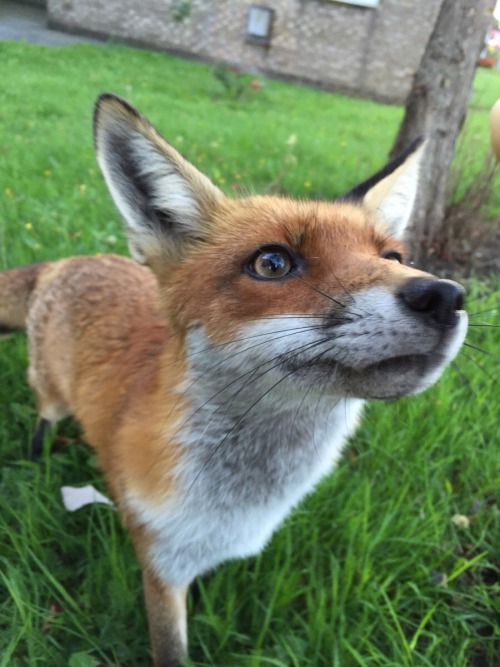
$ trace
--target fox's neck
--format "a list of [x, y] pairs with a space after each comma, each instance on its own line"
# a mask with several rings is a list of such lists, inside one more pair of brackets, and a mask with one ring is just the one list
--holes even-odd
[[[150, 495], [136, 493], [128, 499], [129, 507], [140, 522], [154, 527], [157, 538], [151, 554], [157, 570], [166, 572], [170, 581], [184, 583], [226, 559], [251, 555], [261, 550], [277, 527], [290, 511], [335, 464], [347, 437], [356, 425], [363, 401], [317, 393], [302, 389], [273, 362], [265, 365], [249, 358], [244, 349], [239, 351], [233, 346], [215, 347], [199, 336], [197, 345], [187, 345], [181, 383], [177, 386], [174, 411], [170, 403], [168, 415], [176, 413], [176, 430], [173, 438], [178, 446], [173, 473], [177, 502], [173, 504], [167, 494], [155, 507], [151, 506]], [[174, 362], [162, 364], [166, 373], [176, 366]]]
[[346, 438], [355, 428], [363, 401], [323, 393], [315, 388], [299, 386], [292, 375], [284, 373], [279, 364], [274, 361], [263, 363], [251, 356], [246, 349], [232, 344], [225, 346], [211, 346], [199, 332], [189, 340], [188, 369], [182, 392], [189, 406], [181, 427], [181, 439], [191, 450], [201, 451], [206, 460], [220, 459], [247, 470], [257, 461], [267, 461], [268, 470], [275, 469], [275, 460], [289, 469], [307, 467], [308, 457], [320, 458], [326, 467], [333, 464]]
[[202, 412], [206, 425], [221, 424], [238, 426], [271, 419], [276, 420], [282, 415], [294, 415], [298, 426], [302, 418], [314, 407], [320, 422], [343, 397], [326, 396], [310, 387], [298, 386], [293, 373], [284, 371], [278, 358], [266, 359], [260, 348], [261, 343], [237, 339], [226, 344], [211, 344], [201, 329], [189, 333], [186, 342], [186, 378], [181, 391], [192, 407], [193, 417]]

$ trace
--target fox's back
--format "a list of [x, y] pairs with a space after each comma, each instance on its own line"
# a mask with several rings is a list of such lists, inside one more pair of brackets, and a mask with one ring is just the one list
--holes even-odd
[[91, 257], [74, 257], [49, 264], [45, 268], [32, 298], [27, 319], [27, 328], [30, 344], [30, 360], [33, 373], [42, 378], [56, 373], [58, 386], [61, 382], [65, 388], [63, 398], [71, 405], [76, 405], [82, 381], [93, 376], [103, 382], [103, 374], [114, 375], [124, 368], [124, 356], [137, 342], [139, 330], [143, 339], [145, 331], [153, 331], [159, 326], [163, 337], [167, 332], [157, 313], [157, 289], [155, 279], [148, 270], [123, 257], [110, 255]]
[[[158, 361], [167, 348], [170, 335], [168, 325], [158, 314], [158, 289], [156, 280], [149, 270], [126, 258], [114, 255], [87, 257], [75, 257], [46, 265], [31, 300], [27, 321], [30, 358], [29, 379], [38, 396], [40, 415], [51, 422], [69, 414], [74, 415], [82, 425], [88, 440], [98, 451], [106, 471], [117, 452], [109, 452], [109, 442], [117, 441], [116, 432], [124, 427], [131, 428], [145, 406], [153, 400], [163, 365]], [[142, 434], [147, 429], [150, 419], [141, 425]], [[112, 481], [114, 469], [107, 474], [108, 481]]]

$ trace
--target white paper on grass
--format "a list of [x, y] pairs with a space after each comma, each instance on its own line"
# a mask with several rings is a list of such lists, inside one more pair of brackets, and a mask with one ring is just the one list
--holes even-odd
[[98, 491], [91, 485], [87, 485], [82, 487], [77, 487], [65, 486], [61, 487], [61, 491], [63, 502], [65, 509], [72, 512], [86, 505], [97, 503], [107, 504], [113, 506], [112, 501]]

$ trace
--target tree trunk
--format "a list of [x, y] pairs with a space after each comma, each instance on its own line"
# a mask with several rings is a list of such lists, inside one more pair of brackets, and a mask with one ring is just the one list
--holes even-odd
[[491, 19], [492, 0], [443, 0], [434, 28], [414, 79], [406, 105], [405, 115], [390, 155], [398, 154], [419, 135], [425, 135], [428, 140], [425, 159], [421, 174], [417, 204], [410, 231], [409, 239], [413, 257], [420, 264], [424, 263], [425, 249], [431, 247], [438, 234], [443, 221], [447, 202], [447, 190], [449, 170], [453, 155], [455, 142], [464, 120], [476, 65]]

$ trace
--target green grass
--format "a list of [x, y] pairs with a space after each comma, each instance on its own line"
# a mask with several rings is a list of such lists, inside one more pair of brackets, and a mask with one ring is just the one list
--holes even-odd
[[[364, 423], [348, 447], [339, 469], [293, 514], [260, 557], [224, 565], [200, 583], [200, 599], [190, 601], [190, 665], [228, 667], [495, 667], [500, 664], [499, 505], [500, 467], [498, 449], [498, 361], [467, 347], [436, 387], [417, 398], [369, 405]], [[100, 48], [89, 46], [54, 49], [1, 42], [2, 82], [0, 93], [0, 267], [82, 253], [126, 251], [119, 219], [107, 195], [93, 157], [91, 123], [93, 99], [105, 89], [122, 94], [143, 110], [174, 144], [229, 193], [245, 187], [265, 193], [270, 183], [297, 196], [336, 196], [382, 165], [403, 114], [400, 109], [271, 81], [237, 101], [225, 99], [209, 67], [125, 47]], [[33, 464], [26, 459], [35, 421], [34, 399], [25, 383], [26, 353], [23, 335], [0, 340], [0, 667], [119, 665], [129, 667], [148, 664], [149, 647], [141, 597], [140, 573], [129, 541], [114, 510], [97, 504], [70, 515], [62, 507], [59, 486], [92, 482], [105, 492], [92, 452], [79, 443], [79, 428], [69, 420], [58, 427], [58, 434], [78, 442]], [[469, 285], [470, 343], [498, 356], [500, 347], [498, 325], [499, 283], [492, 280], [486, 288], [475, 280]], [[487, 115], [499, 73], [479, 72], [470, 120], [475, 154], [487, 151]], [[455, 526], [451, 518], [458, 513], [470, 518], [469, 528]], [[500, 211], [497, 192], [489, 211]]]

